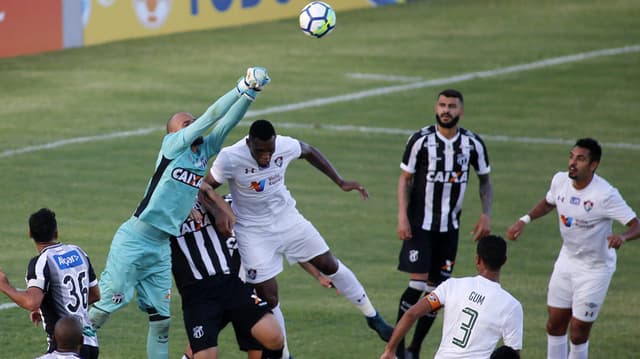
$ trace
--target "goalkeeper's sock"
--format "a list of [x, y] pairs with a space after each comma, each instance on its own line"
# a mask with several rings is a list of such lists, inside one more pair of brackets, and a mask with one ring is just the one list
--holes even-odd
[[171, 319], [165, 317], [166, 319], [153, 321], [149, 321], [149, 325], [147, 341], [147, 352], [148, 358], [168, 358], [168, 347], [169, 331]]

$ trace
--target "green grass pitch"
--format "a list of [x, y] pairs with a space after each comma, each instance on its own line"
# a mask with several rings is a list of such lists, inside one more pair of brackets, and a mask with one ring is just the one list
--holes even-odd
[[[262, 117], [273, 121], [280, 133], [295, 136], [320, 148], [346, 178], [359, 180], [371, 192], [371, 200], [363, 202], [353, 193], [344, 193], [309, 165], [300, 161], [291, 166], [287, 182], [303, 214], [315, 224], [337, 256], [357, 274], [377, 308], [390, 322], [395, 320], [398, 300], [409, 278], [395, 269], [399, 244], [396, 235], [396, 186], [401, 155], [408, 133], [433, 122], [433, 103], [439, 90], [454, 86], [465, 94], [465, 115], [460, 124], [484, 136], [490, 153], [494, 191], [492, 230], [499, 234], [543, 197], [554, 172], [565, 169], [572, 140], [590, 135], [603, 142], [603, 159], [598, 172], [613, 183], [635, 210], [639, 212], [640, 104], [640, 6], [636, 0], [514, 0], [435, 0], [339, 13], [336, 31], [319, 41], [305, 36], [297, 28], [297, 19], [121, 42], [25, 57], [0, 59], [0, 182], [2, 189], [0, 212], [0, 265], [15, 285], [23, 289], [26, 264], [36, 250], [27, 235], [27, 217], [43, 205], [57, 211], [61, 240], [81, 245], [90, 255], [98, 273], [103, 269], [110, 242], [117, 227], [130, 216], [141, 198], [161, 141], [165, 122], [173, 112], [186, 111], [199, 115], [253, 64], [268, 67], [273, 80], [257, 100], [245, 122], [233, 131], [225, 143], [230, 145], [246, 133], [249, 121]], [[292, 355], [301, 358], [377, 358], [384, 346], [349, 301], [321, 287], [298, 267], [289, 267], [278, 277]], [[501, 284], [522, 302], [525, 314], [524, 358], [543, 358], [546, 352], [546, 284], [561, 243], [554, 214], [531, 224], [518, 242], [509, 243], [509, 256]], [[590, 335], [591, 358], [635, 358], [640, 352], [637, 336], [640, 321], [639, 242], [630, 242], [619, 251], [618, 266], [603, 309]], [[99, 333], [101, 358], [145, 358], [147, 318], [133, 303], [113, 316]], [[0, 309], [0, 358], [33, 358], [45, 349], [43, 328], [33, 328], [24, 309]], [[480, 213], [476, 179], [473, 174], [466, 196], [455, 276], [474, 275], [474, 246], [468, 234]], [[186, 343], [178, 294], [175, 290], [169, 357], [179, 358]], [[247, 357], [238, 351], [230, 328], [220, 338], [221, 358]], [[432, 356], [440, 340], [441, 319], [437, 320], [423, 347], [423, 357]], [[619, 49], [597, 57], [593, 51]], [[0, 305], [9, 301], [0, 295]]]

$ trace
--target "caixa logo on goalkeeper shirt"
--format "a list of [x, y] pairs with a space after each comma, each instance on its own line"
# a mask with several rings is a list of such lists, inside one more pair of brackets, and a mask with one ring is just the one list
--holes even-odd
[[178, 181], [186, 184], [195, 188], [199, 188], [201, 183], [203, 179], [203, 176], [192, 172], [186, 169], [177, 167], [173, 170], [171, 174], [172, 178]]
[[61, 269], [66, 269], [75, 267], [83, 264], [84, 263], [81, 256], [75, 249], [66, 253], [59, 255], [54, 255], [53, 257], [57, 265]]

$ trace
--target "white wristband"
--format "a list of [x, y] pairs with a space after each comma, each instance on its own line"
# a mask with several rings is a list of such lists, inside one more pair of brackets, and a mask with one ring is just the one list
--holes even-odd
[[525, 214], [527, 215], [522, 216], [519, 220], [526, 224], [529, 224], [531, 222], [531, 218], [529, 214]]

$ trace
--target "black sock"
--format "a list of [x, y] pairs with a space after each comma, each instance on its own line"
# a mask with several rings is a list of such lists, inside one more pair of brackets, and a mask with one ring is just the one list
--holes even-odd
[[430, 329], [434, 321], [437, 316], [437, 312], [433, 312], [425, 315], [420, 318], [417, 323], [414, 333], [413, 339], [409, 347], [412, 352], [419, 352], [422, 344]]
[[284, 348], [281, 348], [277, 350], [270, 350], [265, 348], [262, 350], [262, 354], [261, 358], [264, 359], [278, 359], [282, 358]]
[[[418, 302], [422, 294], [422, 291], [415, 289], [411, 287], [407, 287], [406, 291], [401, 296], [398, 310], [397, 321], [398, 322], [407, 310], [413, 305]], [[398, 345], [396, 353], [396, 357], [399, 359], [404, 359], [404, 349], [405, 351], [404, 339], [402, 339]]]
[[422, 291], [409, 287], [407, 288], [401, 297], [398, 310], [397, 321], [401, 320], [400, 319], [409, 308], [419, 301], [422, 294]]

